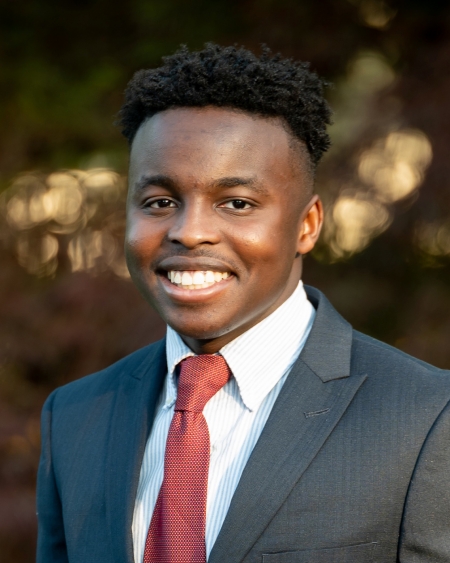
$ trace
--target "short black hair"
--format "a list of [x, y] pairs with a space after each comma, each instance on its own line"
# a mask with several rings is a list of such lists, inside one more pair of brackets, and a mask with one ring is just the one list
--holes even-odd
[[190, 52], [185, 45], [171, 56], [164, 57], [162, 66], [154, 69], [144, 69], [136, 72], [126, 88], [124, 103], [119, 114], [123, 134], [131, 144], [138, 129], [144, 120], [159, 112], [172, 108], [213, 106], [237, 109], [263, 116], [282, 118], [288, 125], [294, 136], [305, 143], [313, 164], [317, 164], [323, 154], [330, 147], [330, 140], [325, 127], [331, 122], [331, 110], [323, 94], [325, 82], [309, 69], [309, 63], [297, 61], [273, 54], [265, 45], [259, 57], [246, 48], [233, 46], [224, 47], [208, 42], [202, 50]]

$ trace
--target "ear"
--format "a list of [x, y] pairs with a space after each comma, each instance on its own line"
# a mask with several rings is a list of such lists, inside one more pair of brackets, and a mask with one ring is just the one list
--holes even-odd
[[318, 195], [316, 193], [307, 204], [302, 212], [298, 242], [297, 247], [297, 252], [303, 255], [311, 251], [314, 247], [319, 237], [323, 222], [323, 208], [322, 203]]

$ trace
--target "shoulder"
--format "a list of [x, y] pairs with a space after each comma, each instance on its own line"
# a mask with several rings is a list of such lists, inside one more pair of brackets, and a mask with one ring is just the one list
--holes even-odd
[[405, 353], [389, 345], [357, 331], [353, 331], [351, 362], [351, 372], [368, 375], [367, 383], [373, 396], [378, 396], [377, 389], [385, 402], [404, 405], [409, 401], [421, 410], [441, 408], [450, 400], [450, 371], [438, 368]]
[[124, 378], [133, 377], [137, 379], [141, 378], [144, 372], [148, 370], [151, 365], [156, 362], [160, 363], [161, 357], [165, 351], [165, 340], [161, 340], [157, 342], [144, 347], [130, 354], [104, 369], [100, 371], [83, 377], [58, 388], [53, 391], [48, 398], [43, 409], [52, 408], [55, 403], [61, 406], [68, 403], [81, 400], [93, 399], [110, 394], [117, 390], [120, 386]]
[[380, 369], [386, 368], [393, 369], [397, 368], [410, 370], [420, 373], [448, 377], [450, 372], [436, 367], [430, 364], [416, 358], [394, 347], [355, 330], [353, 332], [352, 356], [353, 360], [357, 361], [361, 364], [366, 363], [368, 367], [376, 367]]

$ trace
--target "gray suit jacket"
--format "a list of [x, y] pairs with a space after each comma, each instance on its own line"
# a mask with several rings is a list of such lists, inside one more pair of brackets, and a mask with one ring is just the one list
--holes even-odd
[[[450, 375], [351, 329], [320, 292], [308, 287], [308, 296], [317, 310], [314, 326], [304, 349], [288, 377], [241, 478], [224, 523], [209, 559], [209, 563], [396, 563], [450, 563]], [[142, 457], [152, 423], [155, 406], [166, 373], [164, 340], [126, 357], [109, 368], [56, 390], [45, 403], [42, 419], [42, 453], [38, 482], [38, 512], [39, 524], [38, 563], [133, 563], [131, 525]]]

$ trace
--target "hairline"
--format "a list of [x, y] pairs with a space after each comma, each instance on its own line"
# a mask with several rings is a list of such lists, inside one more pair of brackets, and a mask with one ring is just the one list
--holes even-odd
[[213, 104], [206, 104], [202, 106], [198, 105], [174, 105], [152, 114], [144, 116], [129, 143], [129, 147], [130, 151], [138, 130], [150, 119], [160, 113], [172, 110], [181, 109], [190, 109], [200, 111], [207, 108], [217, 108], [240, 114], [243, 114], [255, 119], [258, 118], [279, 123], [288, 135], [288, 144], [293, 153], [297, 155], [297, 165], [307, 174], [311, 184], [310, 192], [314, 194], [314, 182], [317, 165], [314, 161], [305, 141], [295, 134], [285, 117], [281, 115], [271, 115], [255, 111], [251, 111], [235, 106], [225, 106]]

